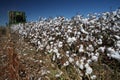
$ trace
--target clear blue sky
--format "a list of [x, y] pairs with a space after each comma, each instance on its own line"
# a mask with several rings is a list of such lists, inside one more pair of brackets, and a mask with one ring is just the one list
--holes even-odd
[[63, 16], [71, 18], [72, 17], [78, 13], [79, 13], [86, 16], [88, 13], [92, 13], [96, 12], [99, 13], [103, 12], [110, 11], [110, 6], [112, 10], [116, 10], [119, 6], [120, 8], [120, 0], [0, 0], [0, 25], [4, 25], [7, 21], [8, 24], [8, 11], [13, 10], [21, 11], [25, 11], [26, 12], [27, 20], [28, 21], [34, 21], [39, 20], [37, 19], [41, 16], [42, 17], [46, 17], [53, 16], [51, 17], [59, 16]]

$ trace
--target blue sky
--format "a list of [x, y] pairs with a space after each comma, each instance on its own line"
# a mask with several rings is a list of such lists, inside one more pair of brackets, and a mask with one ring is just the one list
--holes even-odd
[[39, 20], [37, 19], [41, 16], [42, 17], [47, 17], [64, 16], [70, 18], [74, 16], [75, 15], [77, 14], [75, 13], [79, 13], [85, 16], [89, 13], [93, 13], [95, 12], [99, 13], [103, 12], [110, 11], [110, 7], [112, 10], [116, 10], [119, 6], [120, 8], [120, 0], [1, 0], [0, 3], [0, 25], [5, 25], [5, 23], [8, 23], [8, 11], [12, 10], [23, 11], [25, 12], [27, 17], [27, 21], [34, 21]]

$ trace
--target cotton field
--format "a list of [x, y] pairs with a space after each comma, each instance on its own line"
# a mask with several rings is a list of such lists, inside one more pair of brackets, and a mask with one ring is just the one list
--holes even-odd
[[[118, 9], [112, 12], [105, 12], [101, 14], [97, 14], [97, 13], [89, 15], [86, 18], [81, 15], [77, 15], [73, 17], [70, 19], [63, 17], [57, 17], [50, 19], [42, 18], [38, 21], [34, 22], [29, 22], [24, 24], [20, 24], [12, 25], [11, 27], [12, 33], [18, 33], [20, 38], [27, 42], [29, 44], [33, 46], [38, 54], [41, 54], [40, 52], [42, 52], [42, 54], [48, 55], [51, 55], [51, 58], [52, 62], [57, 63], [59, 66], [59, 68], [63, 68], [67, 66], [72, 65], [76, 70], [80, 77], [86, 76], [90, 79], [88, 80], [94, 80], [98, 79], [97, 74], [93, 72], [95, 71], [92, 69], [94, 69], [91, 65], [100, 61], [97, 61], [100, 59], [101, 55], [106, 55], [109, 59], [113, 59], [119, 62], [120, 62], [120, 9]], [[63, 73], [64, 75], [64, 73], [60, 71], [53, 77], [60, 77]], [[43, 70], [42, 71], [44, 76], [44, 74], [48, 74], [51, 72]], [[41, 77], [37, 80], [42, 80]], [[72, 80], [74, 79], [69, 79]]]

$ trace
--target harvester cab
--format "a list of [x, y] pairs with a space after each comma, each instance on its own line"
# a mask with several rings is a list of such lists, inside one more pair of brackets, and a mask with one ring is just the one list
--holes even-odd
[[26, 21], [26, 19], [25, 12], [15, 11], [9, 11], [9, 24], [14, 24], [21, 23], [25, 23]]

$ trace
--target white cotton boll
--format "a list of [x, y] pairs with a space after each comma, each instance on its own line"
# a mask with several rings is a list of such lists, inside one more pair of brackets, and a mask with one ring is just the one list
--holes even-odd
[[77, 54], [72, 54], [71, 57], [73, 57], [77, 56]]
[[94, 18], [93, 20], [88, 21], [92, 24], [96, 23], [95, 22]]
[[55, 61], [55, 56], [54, 54], [52, 60]]
[[102, 44], [102, 39], [100, 39], [96, 42], [100, 45]]
[[80, 63], [79, 68], [83, 70], [84, 68], [84, 63]]
[[99, 57], [99, 53], [97, 52], [96, 51], [95, 56]]
[[69, 62], [71, 63], [75, 60], [73, 58], [69, 57]]
[[68, 29], [71, 29], [71, 26], [68, 26]]
[[105, 30], [107, 28], [103, 27], [102, 26], [102, 30]]
[[114, 35], [116, 39], [118, 39], [119, 41], [120, 37], [120, 36], [116, 35]]
[[79, 61], [76, 61], [76, 65], [79, 66], [80, 65]]
[[85, 65], [86, 70], [85, 74], [88, 75], [90, 75], [91, 74], [93, 70], [92, 69], [87, 62]]
[[56, 26], [55, 30], [59, 30], [58, 26], [57, 28]]
[[84, 30], [82, 26], [81, 25], [80, 30], [81, 32], [85, 34], [90, 34], [88, 32]]
[[43, 47], [41, 47], [40, 50], [43, 50]]
[[53, 43], [54, 42], [50, 42], [51, 46]]
[[53, 49], [51, 49], [48, 51], [49, 53], [53, 52]]
[[41, 76], [40, 78], [39, 76], [38, 80], [42, 80]]
[[92, 36], [88, 37], [90, 38], [90, 41], [94, 41], [95, 39], [96, 38]]
[[76, 33], [79, 35], [82, 33], [78, 32]]
[[69, 29], [68, 30], [67, 32], [70, 33], [73, 31]]
[[72, 43], [76, 41], [76, 38], [74, 37], [70, 38], [72, 37], [68, 37], [68, 38], [67, 42], [70, 43]]
[[89, 57], [91, 56], [91, 53], [90, 52], [86, 52]]
[[110, 48], [107, 49], [107, 56], [111, 57], [118, 60], [119, 62], [120, 60], [120, 52], [118, 51], [116, 51], [110, 47]]
[[84, 40], [87, 41], [88, 41], [89, 36], [87, 35]]
[[70, 27], [72, 26], [68, 26], [68, 29], [72, 28]]
[[51, 71], [47, 71], [46, 69], [41, 69], [41, 73], [43, 74], [41, 74], [42, 76], [45, 75]]
[[91, 26], [88, 27], [93, 28], [95, 27], [91, 25]]
[[61, 32], [59, 32], [58, 35], [61, 35]]
[[113, 15], [116, 15], [118, 13], [115, 11], [113, 11]]
[[95, 54], [93, 53], [89, 54], [92, 56]]
[[98, 57], [94, 55], [91, 57], [92, 60], [96, 62], [97, 60], [98, 62]]
[[50, 49], [50, 45], [47, 45], [46, 48], [48, 51]]
[[101, 36], [100, 34], [100, 38], [103, 38], [102, 34]]
[[116, 43], [116, 47], [120, 49], [120, 41], [117, 41]]
[[82, 57], [81, 61], [82, 59], [83, 61], [86, 60], [86, 57]]
[[63, 42], [59, 42], [58, 45], [59, 49], [60, 48], [63, 46]]
[[69, 54], [71, 52], [67, 51], [66, 50], [66, 54]]
[[80, 40], [83, 40], [83, 37], [81, 37]]
[[69, 57], [69, 51], [66, 51], [66, 56]]
[[46, 40], [47, 39], [43, 39], [41, 40], [45, 42]]
[[43, 35], [46, 36], [46, 32], [43, 32]]
[[110, 48], [107, 48], [107, 52], [111, 54], [115, 52], [115, 51], [112, 47], [108, 47]]
[[50, 48], [53, 48], [55, 46], [52, 44], [51, 43]]
[[54, 28], [52, 28], [52, 31], [54, 31]]
[[91, 58], [90, 60], [89, 58], [87, 61], [88, 64], [92, 62]]
[[88, 23], [88, 19], [86, 18], [84, 19], [82, 19], [83, 24], [84, 23]]
[[55, 40], [55, 37], [53, 37], [52, 40]]
[[60, 72], [60, 73], [55, 75], [55, 77], [60, 77], [63, 73], [64, 72]]
[[60, 58], [60, 52], [59, 54], [58, 49], [54, 48], [53, 51], [54, 52], [56, 53], [57, 58]]
[[41, 60], [38, 62], [42, 63], [44, 61]]
[[32, 48], [29, 50], [34, 50]]
[[84, 62], [85, 61], [81, 60], [80, 59], [79, 68], [83, 70], [84, 68]]
[[93, 80], [95, 80], [97, 78], [96, 75], [92, 75], [90, 78]]
[[90, 45], [85, 49], [89, 51], [94, 51], [94, 49], [92, 45]]
[[45, 46], [41, 44], [40, 47], [44, 48], [43, 47]]
[[72, 41], [72, 38], [69, 37], [67, 41], [69, 43], [73, 42]]
[[84, 52], [83, 45], [80, 45], [79, 52]]
[[75, 37], [79, 39], [80, 37], [80, 35], [78, 35]]
[[87, 59], [85, 57], [82, 57], [81, 61], [80, 59], [80, 63], [79, 61], [75, 63], [79, 66], [79, 68], [83, 70], [84, 68], [85, 63], [83, 62]]
[[76, 41], [76, 38], [74, 37], [72, 37], [73, 42]]
[[111, 54], [111, 57], [117, 59], [119, 62], [120, 60], [120, 54], [117, 50], [114, 54]]
[[67, 61], [62, 65], [64, 66], [68, 66], [69, 64], [69, 62]]
[[[25, 36], [27, 36], [27, 32], [25, 30], [22, 34]], [[37, 37], [36, 35], [35, 37]]]
[[99, 47], [98, 50], [99, 51], [103, 53], [105, 51], [105, 47]]
[[53, 44], [55, 47], [56, 48], [58, 44], [56, 43]]
[[94, 47], [91, 45], [89, 45], [89, 47], [90, 51], [94, 51]]
[[77, 31], [75, 31], [74, 34], [75, 36], [77, 33]]
[[117, 13], [117, 17], [120, 18], [120, 15], [118, 14]]
[[49, 41], [52, 40], [52, 37], [49, 37]]
[[60, 35], [58, 34], [60, 33], [56, 33], [56, 36]]
[[68, 57], [71, 55], [67, 54], [65, 55]]
[[41, 44], [39, 40], [38, 43], [39, 46]]

